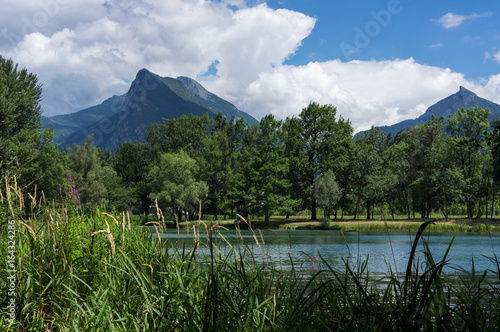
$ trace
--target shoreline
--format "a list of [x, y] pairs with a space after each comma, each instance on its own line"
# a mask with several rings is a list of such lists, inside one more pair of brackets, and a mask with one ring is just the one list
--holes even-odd
[[[328, 228], [319, 221], [311, 221], [307, 219], [294, 218], [288, 220], [275, 218], [268, 222], [257, 220], [253, 221], [248, 224], [242, 221], [239, 222], [239, 228], [244, 229], [293, 230], [330, 230], [353, 231], [377, 231], [381, 232], [392, 231], [417, 231], [421, 224], [427, 221], [432, 221], [433, 223], [427, 227], [428, 231], [436, 232], [487, 233], [500, 233], [500, 219], [487, 219], [483, 218], [477, 219], [455, 218], [451, 218], [447, 220], [438, 218], [426, 220], [422, 219], [376, 220], [351, 220], [347, 219], [330, 221]], [[233, 229], [237, 228], [236, 223], [237, 219], [228, 219], [226, 220], [218, 220], [202, 221], [199, 228], [203, 228], [217, 225], [229, 229]], [[198, 227], [199, 221], [188, 221], [188, 228]], [[176, 228], [173, 221], [167, 221], [166, 225], [168, 229]], [[179, 223], [179, 229], [186, 229], [186, 222], [184, 221]], [[142, 227], [154, 228], [154, 226], [147, 225]]]

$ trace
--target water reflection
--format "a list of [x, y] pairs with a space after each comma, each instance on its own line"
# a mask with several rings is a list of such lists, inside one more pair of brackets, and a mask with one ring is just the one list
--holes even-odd
[[[230, 252], [232, 246], [237, 254], [244, 255], [246, 259], [252, 256], [259, 264], [273, 264], [277, 269], [286, 270], [291, 269], [292, 261], [295, 267], [304, 269], [317, 268], [321, 257], [329, 262], [334, 268], [343, 269], [343, 259], [355, 266], [358, 262], [368, 260], [368, 269], [371, 274], [386, 275], [391, 267], [393, 272], [405, 272], [407, 265], [414, 234], [399, 232], [351, 232], [329, 231], [291, 231], [281, 230], [256, 232], [257, 244], [253, 233], [248, 230], [241, 230], [241, 238], [236, 230], [222, 231], [220, 236], [215, 236], [214, 241], [224, 254]], [[497, 270], [496, 265], [489, 259], [496, 256], [500, 246], [500, 234], [454, 233], [438, 233], [426, 232], [422, 239], [427, 243], [436, 262], [441, 260], [453, 238], [455, 239], [447, 259], [448, 263], [443, 270], [448, 273], [455, 273], [461, 269], [471, 272], [473, 261], [475, 270], [481, 273], [486, 270]], [[188, 249], [194, 247], [194, 238], [192, 230], [188, 236], [185, 229], [178, 235], [176, 230], [168, 230], [161, 235], [177, 246], [184, 246]], [[424, 247], [422, 240], [417, 249], [417, 259], [421, 262], [425, 262]], [[203, 255], [208, 253], [207, 249], [200, 246], [199, 253]], [[202, 238], [202, 242], [206, 242], [208, 238]]]

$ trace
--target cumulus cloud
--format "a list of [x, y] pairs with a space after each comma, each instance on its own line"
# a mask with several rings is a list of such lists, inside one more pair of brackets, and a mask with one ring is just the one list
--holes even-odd
[[[171, 0], [167, 1], [133, 0], [73, 0], [69, 6], [69, 0], [5, 0], [10, 3], [0, 13], [0, 53], [36, 73], [45, 87], [43, 104], [45, 116], [73, 112], [99, 103], [115, 94], [124, 94], [138, 70], [146, 68], [162, 76], [187, 76], [195, 78], [209, 90], [228, 100], [258, 119], [270, 112], [282, 119], [298, 114], [310, 101], [337, 106], [340, 115], [351, 120], [356, 131], [366, 129], [373, 125], [393, 124], [402, 120], [419, 116], [432, 104], [454, 92], [462, 85], [486, 98], [500, 102], [500, 75], [492, 76], [481, 83], [470, 82], [461, 74], [448, 69], [419, 64], [413, 58], [382, 61], [340, 61], [313, 62], [299, 66], [284, 65], [285, 60], [293, 55], [315, 26], [316, 20], [304, 14], [284, 9], [275, 10], [258, 1], [232, 0]], [[490, 56], [500, 62], [500, 52]], [[24, 17], [17, 21], [12, 17]], [[453, 16], [448, 16], [451, 25]]]
[[460, 84], [474, 91], [478, 89], [492, 97], [494, 89], [498, 89], [498, 83], [493, 80], [485, 87], [474, 84], [466, 80], [462, 74], [446, 69], [419, 64], [411, 58], [406, 60], [378, 61], [358, 61], [344, 62], [337, 60], [319, 63], [312, 63], [302, 66], [279, 66], [268, 72], [261, 73], [260, 77], [249, 86], [240, 107], [249, 109], [258, 116], [263, 116], [268, 110], [280, 118], [298, 114], [311, 100], [336, 106], [340, 115], [351, 120], [355, 131], [368, 129], [373, 125], [382, 125], [393, 124], [409, 118], [415, 118], [423, 114], [428, 107], [443, 98], [458, 91]]
[[441, 24], [443, 28], [448, 29], [457, 27], [463, 24], [465, 21], [478, 18], [491, 16], [493, 12], [485, 12], [481, 14], [473, 13], [470, 15], [462, 15], [456, 14], [449, 12], [440, 18], [433, 20]]
[[[83, 12], [92, 12], [88, 7], [92, 7], [100, 16], [84, 15], [80, 18], [74, 17], [75, 21], [69, 29], [64, 22], [59, 26], [48, 30], [49, 22], [59, 22], [58, 18], [66, 9], [61, 0], [50, 0], [59, 5], [50, 12], [35, 6], [34, 1], [20, 0], [31, 6], [29, 12], [39, 10], [48, 18], [44, 25], [36, 26], [26, 31], [18, 42], [9, 45], [4, 37], [0, 47], [0, 52], [37, 73], [44, 85], [44, 105], [47, 114], [65, 113], [78, 110], [78, 103], [82, 107], [89, 106], [115, 93], [123, 93], [127, 90], [122, 78], [131, 79], [139, 69], [145, 67], [163, 76], [174, 76], [182, 75], [194, 77], [205, 72], [213, 62], [217, 63], [217, 77], [223, 77], [225, 96], [234, 96], [257, 78], [259, 73], [271, 69], [293, 54], [313, 29], [316, 20], [303, 14], [284, 9], [276, 10], [270, 8], [265, 4], [246, 6], [244, 1], [224, 1], [220, 2], [192, 0], [172, 0], [159, 2], [122, 0], [111, 0], [102, 5], [100, 1], [84, 2], [88, 6]], [[74, 98], [75, 102], [62, 109], [66, 99], [61, 97], [58, 89], [51, 89], [68, 77], [82, 77], [92, 77], [96, 80], [99, 92], [91, 99], [85, 91]], [[66, 83], [79, 85], [80, 79]], [[23, 31], [23, 27], [17, 26], [13, 31]], [[4, 36], [11, 32], [4, 29]]]

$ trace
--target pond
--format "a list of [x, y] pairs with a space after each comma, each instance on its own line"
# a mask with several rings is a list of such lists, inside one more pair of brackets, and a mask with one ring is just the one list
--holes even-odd
[[[368, 260], [368, 269], [371, 275], [387, 275], [391, 268], [394, 273], [405, 273], [415, 233], [401, 232], [372, 232], [366, 231], [356, 232], [297, 230], [290, 231], [282, 230], [263, 230], [261, 235], [258, 230], [253, 233], [249, 230], [241, 230], [241, 238], [236, 230], [223, 231], [213, 240], [218, 244], [222, 251], [229, 252], [229, 247], [220, 237], [224, 237], [235, 249], [237, 253], [244, 253], [247, 259], [253, 257], [257, 263], [272, 264], [276, 269], [287, 270], [294, 266], [301, 269], [318, 268], [318, 264], [321, 260], [320, 256], [337, 269], [343, 269], [343, 260], [348, 261], [351, 267], [355, 267], [358, 262]], [[471, 272], [473, 267], [478, 274], [486, 270], [497, 271], [497, 266], [491, 259], [500, 253], [500, 234], [470, 233], [448, 233], [426, 232], [422, 238], [428, 245], [435, 262], [441, 261], [452, 240], [454, 239], [444, 271], [448, 273], [456, 273]], [[179, 246], [185, 244], [187, 250], [194, 247], [194, 238], [192, 229], [188, 235], [185, 229], [178, 235], [176, 230], [168, 230], [163, 233], [163, 237]], [[425, 261], [423, 240], [418, 245], [416, 258], [421, 262]], [[201, 253], [207, 253], [206, 249], [200, 248]], [[256, 243], [255, 236], [260, 243]]]

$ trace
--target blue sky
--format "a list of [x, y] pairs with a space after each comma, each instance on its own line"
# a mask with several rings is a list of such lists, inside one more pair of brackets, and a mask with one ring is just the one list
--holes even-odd
[[[493, 60], [494, 54], [500, 51], [500, 2], [495, 0], [473, 1], [421, 1], [413, 0], [389, 1], [385, 0], [369, 1], [275, 0], [266, 2], [272, 8], [287, 8], [301, 12], [317, 19], [313, 32], [304, 40], [303, 45], [287, 63], [297, 65], [313, 61], [325, 61], [337, 58], [348, 60], [392, 59], [397, 58], [404, 59], [412, 57], [420, 63], [449, 68], [455, 71], [464, 73], [468, 78], [474, 79], [488, 76], [499, 71], [499, 63]], [[361, 30], [370, 42], [347, 59], [341, 47], [343, 43], [355, 46], [355, 38], [358, 34]], [[457, 26], [446, 27], [438, 20], [449, 13], [456, 15], [455, 19], [449, 17], [449, 22], [456, 22]], [[367, 36], [366, 29], [376, 36]], [[486, 53], [492, 57], [488, 60]], [[461, 20], [460, 16], [468, 16]]]
[[4, 0], [0, 17], [0, 55], [9, 58], [37, 75], [43, 85], [43, 112], [48, 116], [74, 112], [100, 103], [113, 95], [126, 93], [138, 71], [144, 67], [162, 76], [188, 76], [196, 79], [205, 87], [258, 119], [270, 113], [281, 119], [297, 115], [310, 101], [337, 106], [338, 114], [351, 120], [355, 131], [367, 129], [374, 125], [387, 125], [422, 115], [429, 106], [454, 93], [463, 86], [492, 101], [500, 103], [500, 7], [498, 0], [466, 1], [394, 0], [375, 1], [287, 0], [111, 0]]

